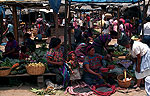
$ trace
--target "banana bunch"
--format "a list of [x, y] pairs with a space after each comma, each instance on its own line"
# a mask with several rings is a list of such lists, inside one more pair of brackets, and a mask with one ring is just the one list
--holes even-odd
[[44, 64], [40, 62], [38, 63], [29, 63], [28, 66], [40, 67], [44, 66]]

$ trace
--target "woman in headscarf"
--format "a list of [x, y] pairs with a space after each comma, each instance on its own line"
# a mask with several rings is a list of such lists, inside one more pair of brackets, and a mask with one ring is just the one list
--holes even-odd
[[75, 53], [78, 58], [79, 63], [80, 62], [83, 62], [84, 60], [85, 55], [86, 57], [86, 52], [85, 52], [87, 45], [88, 44], [82, 43], [80, 44], [79, 44], [75, 50]]
[[95, 50], [93, 46], [91, 45], [89, 45], [86, 49], [87, 56], [85, 57], [84, 62], [84, 66], [83, 79], [85, 82], [86, 83], [90, 85], [102, 84], [103, 83], [103, 79], [101, 78], [103, 78], [101, 72], [100, 73], [100, 69], [102, 66], [102, 56], [99, 56], [101, 55], [95, 53]]
[[51, 38], [50, 44], [49, 45], [49, 49], [50, 49], [47, 53], [47, 60], [49, 68], [50, 71], [56, 74], [56, 83], [57, 83], [64, 86], [64, 87], [68, 87], [67, 86], [69, 82], [69, 75], [66, 64], [64, 62], [63, 58], [63, 54], [60, 48], [61, 44], [61, 40], [58, 38]]
[[137, 88], [135, 87], [140, 87], [141, 81], [141, 80], [147, 76], [149, 76], [150, 74], [150, 51], [149, 47], [145, 44], [141, 42], [131, 40], [127, 39], [121, 39], [123, 40], [121, 44], [119, 45], [126, 46], [124, 47], [129, 48], [131, 53], [132, 57], [136, 59], [136, 60], [135, 64], [136, 62], [135, 71], [135, 75], [137, 79], [137, 84], [133, 87]]
[[107, 53], [107, 48], [105, 48], [109, 45], [108, 44], [111, 40], [111, 38], [117, 38], [115, 37], [119, 34], [118, 33], [114, 31], [110, 31], [110, 34], [104, 34], [100, 35], [94, 40], [94, 44], [95, 52], [101, 55], [105, 56]]

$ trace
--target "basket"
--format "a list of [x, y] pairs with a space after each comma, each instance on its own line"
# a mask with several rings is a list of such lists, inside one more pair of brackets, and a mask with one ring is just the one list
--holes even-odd
[[10, 74], [11, 68], [12, 67], [0, 67], [0, 77], [6, 76]]
[[117, 76], [118, 83], [120, 87], [127, 88], [131, 85], [131, 83], [132, 77], [129, 75], [126, 76], [129, 78], [131, 78], [131, 80], [127, 81], [126, 82], [122, 80], [124, 77], [124, 76], [125, 75], [121, 74]]
[[44, 73], [45, 71], [45, 66], [26, 66], [27, 72], [28, 74], [33, 75], [40, 75]]

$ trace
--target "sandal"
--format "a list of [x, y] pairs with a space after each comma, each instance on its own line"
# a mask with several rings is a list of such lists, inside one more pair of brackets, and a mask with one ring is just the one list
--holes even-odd
[[135, 89], [139, 87], [141, 86], [137, 86], [137, 84], [132, 87]]

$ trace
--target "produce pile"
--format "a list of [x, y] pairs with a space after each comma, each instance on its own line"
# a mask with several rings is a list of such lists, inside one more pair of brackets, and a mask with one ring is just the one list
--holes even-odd
[[30, 91], [37, 94], [38, 95], [43, 95], [41, 96], [46, 95], [55, 95], [56, 94], [56, 90], [55, 92], [54, 88], [50, 87], [45, 88], [47, 89], [40, 89], [32, 88]]
[[114, 56], [120, 56], [125, 55], [129, 53], [126, 49], [126, 48], [120, 45], [116, 46], [118, 47], [113, 46], [115, 47], [109, 47], [108, 49], [112, 51], [110, 53]]
[[45, 66], [43, 63], [39, 62], [40, 63], [31, 63], [27, 65], [29, 66], [40, 67]]
[[36, 49], [35, 52], [31, 53], [31, 52], [26, 53], [29, 55], [29, 58], [25, 58], [25, 60], [13, 59], [11, 59], [7, 57], [4, 59], [2, 56], [2, 52], [0, 52], [0, 67], [10, 67], [11, 69], [10, 75], [11, 73], [11, 75], [22, 74], [27, 73], [26, 66], [33, 66], [38, 67], [45, 66], [48, 71], [47, 62], [46, 55], [47, 51], [47, 47], [46, 49], [44, 43], [41, 48]]

